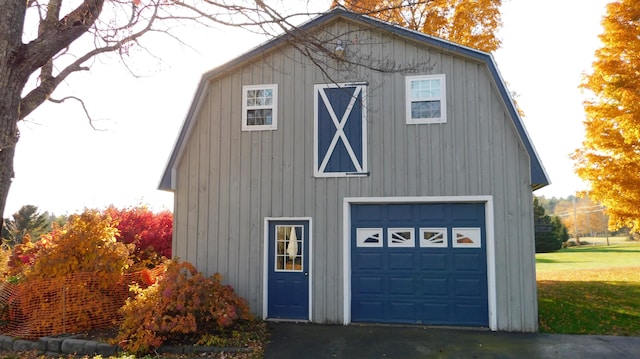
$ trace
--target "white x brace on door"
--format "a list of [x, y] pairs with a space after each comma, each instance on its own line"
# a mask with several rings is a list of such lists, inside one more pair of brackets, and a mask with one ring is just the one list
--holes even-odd
[[314, 173], [315, 177], [332, 177], [367, 174], [366, 137], [366, 83], [349, 84], [319, 84], [314, 86], [315, 119]]

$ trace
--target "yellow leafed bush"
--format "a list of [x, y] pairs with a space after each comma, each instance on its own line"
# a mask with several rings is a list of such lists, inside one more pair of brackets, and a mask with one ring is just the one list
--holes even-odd
[[83, 331], [99, 327], [111, 326], [117, 323], [117, 309], [122, 306], [128, 294], [127, 285], [123, 280], [123, 275], [129, 264], [129, 247], [116, 241], [117, 230], [109, 217], [105, 216], [94, 210], [86, 210], [83, 214], [71, 216], [65, 226], [55, 228], [51, 233], [43, 236], [36, 246], [25, 244], [15, 262], [22, 265], [18, 266], [20, 273], [15, 273], [19, 283], [4, 283], [1, 294], [5, 305], [3, 309], [12, 331], [28, 338], [34, 338], [38, 336]]
[[95, 210], [86, 210], [82, 214], [71, 216], [64, 227], [59, 227], [41, 238], [42, 248], [37, 255], [33, 265], [24, 272], [25, 279], [62, 277], [70, 273], [87, 272], [93, 272], [96, 276], [105, 286], [118, 281], [130, 264], [129, 255], [130, 248], [126, 245], [116, 241], [117, 228], [110, 218]]

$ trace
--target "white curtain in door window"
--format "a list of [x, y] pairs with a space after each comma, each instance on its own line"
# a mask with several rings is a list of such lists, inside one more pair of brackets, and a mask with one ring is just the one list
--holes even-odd
[[290, 260], [294, 260], [296, 258], [298, 250], [297, 237], [295, 229], [295, 227], [291, 227], [291, 230], [289, 238], [289, 242], [287, 248], [287, 253], [289, 257]]

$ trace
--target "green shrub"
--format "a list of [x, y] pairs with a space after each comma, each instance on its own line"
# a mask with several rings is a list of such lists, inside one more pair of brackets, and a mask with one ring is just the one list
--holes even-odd
[[553, 233], [535, 233], [535, 249], [536, 253], [546, 253], [556, 251], [562, 247], [562, 243], [556, 239]]
[[534, 196], [534, 224], [536, 229], [535, 236], [535, 249], [536, 253], [544, 253], [556, 251], [562, 248], [564, 243], [569, 238], [568, 231], [557, 216], [550, 216], [545, 213], [545, 209], [540, 204], [538, 198]]
[[216, 333], [231, 329], [242, 320], [252, 320], [247, 303], [235, 293], [232, 287], [221, 284], [222, 277], [218, 274], [205, 279], [189, 262], [168, 261], [164, 275], [155, 284], [145, 289], [131, 288], [138, 294], [132, 299], [128, 300], [121, 310], [124, 319], [121, 325], [117, 339], [119, 344], [128, 352], [138, 354], [145, 354], [167, 342], [180, 341], [198, 341], [198, 335]]

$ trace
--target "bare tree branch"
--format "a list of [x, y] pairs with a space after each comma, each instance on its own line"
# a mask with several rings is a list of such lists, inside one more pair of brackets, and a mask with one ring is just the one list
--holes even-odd
[[51, 69], [48, 64], [43, 69], [43, 71], [48, 71], [49, 76], [45, 76], [41, 75], [41, 83], [27, 94], [23, 98], [20, 105], [20, 120], [26, 117], [49, 97], [61, 82], [65, 80], [70, 74], [79, 71], [87, 71], [91, 68], [82, 65], [87, 61], [102, 53], [108, 53], [116, 51], [120, 49], [125, 45], [135, 41], [146, 33], [152, 29], [153, 22], [157, 14], [157, 8], [155, 8], [151, 18], [144, 28], [137, 32], [119, 41], [115, 42], [111, 45], [93, 49], [70, 64], [54, 77], [50, 75]]
[[[19, 136], [17, 124], [44, 102], [64, 103], [68, 100], [79, 101], [93, 129], [94, 123], [85, 104], [79, 97], [67, 96], [57, 99], [51, 97], [58, 86], [73, 73], [90, 70], [91, 65], [108, 53], [119, 54], [126, 69], [135, 76], [127, 61], [132, 49], [139, 49], [153, 56], [140, 39], [147, 33], [164, 33], [184, 46], [185, 41], [171, 33], [174, 28], [188, 23], [211, 27], [235, 27], [270, 38], [283, 35], [279, 44], [291, 46], [288, 50], [286, 46], [270, 49], [276, 51], [290, 51], [296, 59], [318, 67], [329, 82], [348, 71], [356, 71], [361, 67], [380, 72], [419, 71], [432, 67], [428, 59], [414, 60], [422, 63], [397, 63], [388, 58], [373, 58], [371, 54], [360, 53], [356, 45], [350, 48], [350, 44], [361, 44], [365, 41], [376, 41], [376, 37], [347, 30], [302, 32], [299, 25], [301, 19], [310, 19], [314, 14], [310, 12], [281, 11], [274, 0], [4, 0], [0, 4], [0, 92], [2, 96], [0, 103], [0, 213], [3, 209], [13, 173], [13, 155]], [[420, 11], [434, 0], [388, 0], [368, 3], [377, 3], [370, 9], [362, 9], [361, 13], [378, 17], [384, 20], [388, 11], [393, 10], [393, 15], [413, 25], [426, 22], [429, 14]], [[333, 1], [335, 7], [340, 3], [359, 3], [358, 0]], [[284, 6], [285, 0], [278, 0], [280, 5]]]
[[60, 104], [66, 101], [67, 100], [74, 100], [78, 101], [81, 105], [86, 116], [89, 121], [89, 125], [91, 126], [93, 130], [100, 131], [104, 131], [101, 129], [99, 129], [94, 126], [94, 121], [91, 116], [83, 100], [77, 97], [73, 96], [68, 96], [60, 99], [56, 99], [50, 98], [48, 100], [54, 103], [56, 103]]
[[[65, 16], [60, 20], [50, 20], [48, 13], [45, 22], [52, 22], [43, 27], [44, 32], [38, 36], [38, 38], [28, 44], [24, 45], [18, 56], [24, 67], [30, 74], [43, 66], [60, 51], [67, 47], [85, 33], [94, 24], [101, 12], [105, 0], [85, 0], [82, 4]], [[54, 3], [60, 1], [62, 0], [55, 0]]]

